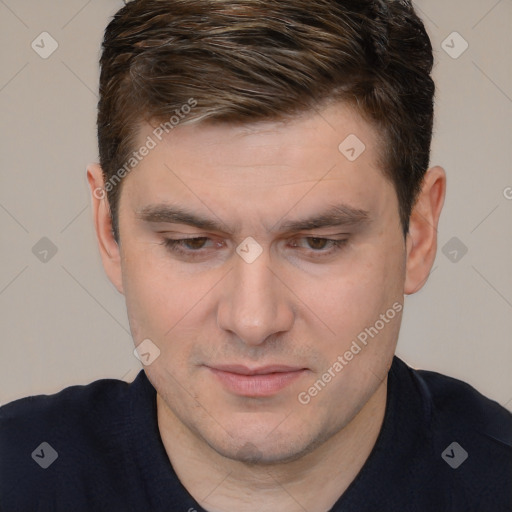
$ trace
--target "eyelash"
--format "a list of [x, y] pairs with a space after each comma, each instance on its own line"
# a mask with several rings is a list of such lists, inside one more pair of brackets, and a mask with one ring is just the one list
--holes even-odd
[[[191, 259], [202, 256], [201, 255], [202, 248], [196, 250], [190, 249], [184, 249], [184, 244], [204, 239], [205, 243], [211, 239], [207, 237], [192, 237], [194, 238], [176, 239], [165, 239], [162, 243], [166, 248], [172, 252], [181, 256], [185, 256]], [[340, 240], [318, 237], [303, 237], [298, 240], [315, 240], [325, 242], [331, 244], [331, 250], [327, 251], [310, 249], [310, 257], [315, 258], [329, 256], [343, 248], [349, 240], [347, 239], [340, 239]]]

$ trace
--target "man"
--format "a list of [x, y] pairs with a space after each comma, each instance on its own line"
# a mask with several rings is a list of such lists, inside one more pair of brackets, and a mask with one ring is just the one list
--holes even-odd
[[107, 276], [125, 297], [135, 348], [145, 368], [131, 384], [110, 380], [64, 389], [60, 394], [20, 399], [0, 409], [0, 506], [3, 511], [329, 511], [503, 511], [511, 509], [511, 414], [466, 384], [432, 372], [414, 370], [394, 356], [405, 297], [423, 287], [436, 255], [436, 231], [445, 193], [445, 172], [439, 167], [428, 168], [433, 114], [432, 49], [424, 27], [408, 1], [292, 0], [135, 0], [119, 11], [106, 29], [101, 60], [98, 132], [100, 163], [88, 169], [98, 244]]

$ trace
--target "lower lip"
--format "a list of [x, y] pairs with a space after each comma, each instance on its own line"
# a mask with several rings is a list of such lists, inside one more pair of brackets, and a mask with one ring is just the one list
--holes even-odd
[[279, 372], [260, 375], [243, 375], [209, 368], [212, 372], [230, 392], [238, 395], [250, 397], [266, 397], [274, 395], [302, 376], [307, 370], [302, 370], [286, 372]]

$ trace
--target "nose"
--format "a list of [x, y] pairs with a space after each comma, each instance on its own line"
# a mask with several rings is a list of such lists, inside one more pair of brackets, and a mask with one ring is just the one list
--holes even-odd
[[217, 321], [219, 328], [230, 332], [247, 345], [254, 346], [260, 345], [271, 336], [290, 330], [294, 321], [294, 312], [288, 290], [276, 276], [277, 272], [271, 270], [269, 263], [268, 251], [264, 251], [255, 262], [248, 263], [236, 255], [233, 270], [229, 274], [223, 285], [222, 292], [217, 311]]

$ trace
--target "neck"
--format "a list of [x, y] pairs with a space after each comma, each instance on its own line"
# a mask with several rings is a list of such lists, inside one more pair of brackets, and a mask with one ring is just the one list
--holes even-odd
[[325, 512], [331, 509], [360, 471], [372, 451], [382, 426], [386, 405], [387, 383], [386, 378], [355, 417], [340, 431], [305, 456], [291, 462], [270, 464], [247, 464], [221, 456], [180, 422], [166, 405], [161, 397], [157, 395], [158, 424], [164, 446], [178, 478], [194, 499], [208, 512], [262, 512], [280, 510], [292, 512]]

